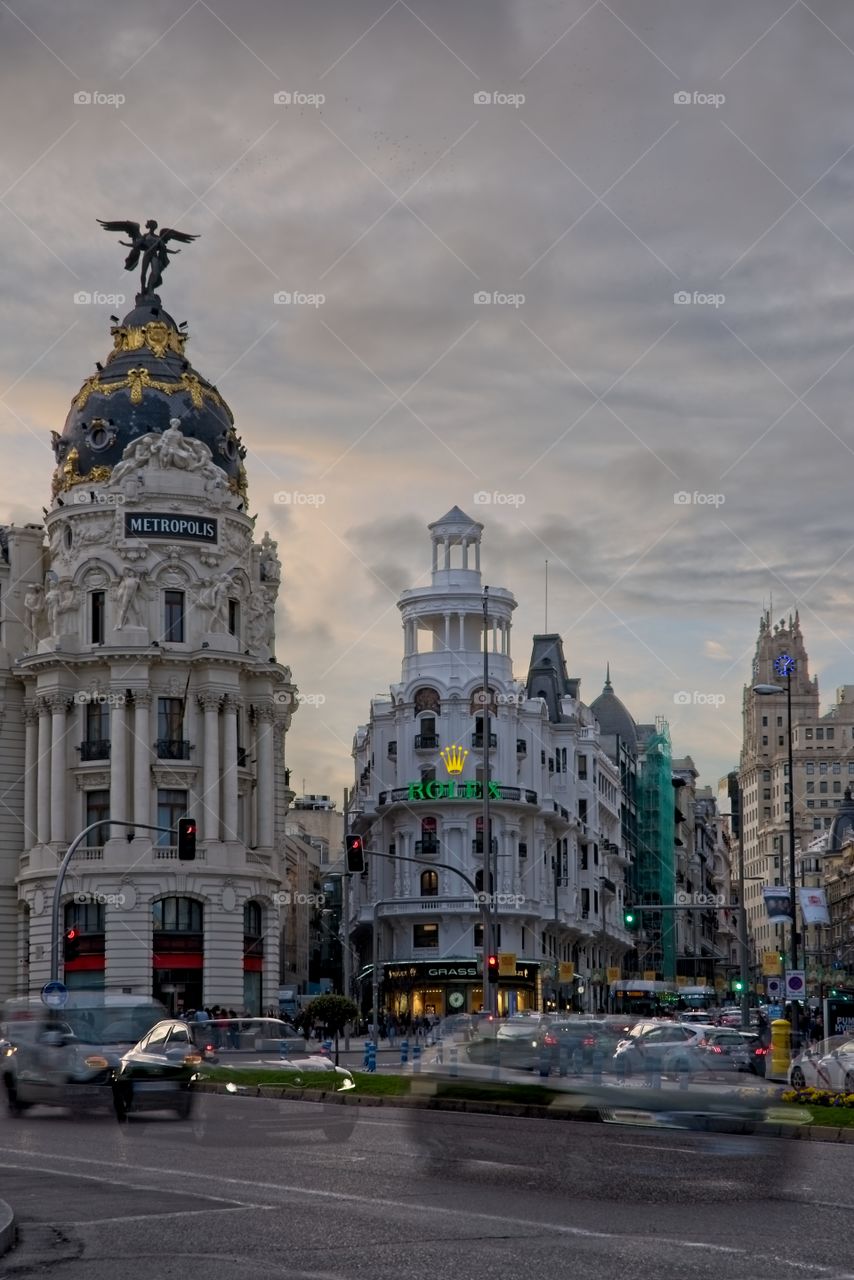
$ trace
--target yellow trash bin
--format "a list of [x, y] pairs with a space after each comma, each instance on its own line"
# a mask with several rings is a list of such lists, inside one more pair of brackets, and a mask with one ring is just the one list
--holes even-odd
[[774, 1020], [771, 1024], [771, 1076], [787, 1078], [791, 1057], [791, 1050], [792, 1028], [789, 1020], [781, 1018]]

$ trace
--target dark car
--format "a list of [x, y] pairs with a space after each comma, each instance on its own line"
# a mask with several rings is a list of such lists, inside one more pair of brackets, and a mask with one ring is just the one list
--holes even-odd
[[538, 1017], [515, 1017], [504, 1021], [480, 1026], [476, 1036], [466, 1047], [466, 1053], [470, 1062], [481, 1065], [498, 1066], [513, 1070], [535, 1070], [539, 1068], [544, 1048], [544, 1040], [549, 1030], [549, 1023]]
[[744, 1070], [748, 1072], [751, 1068], [750, 1052], [741, 1032], [727, 1027], [709, 1030], [697, 1046], [700, 1070], [704, 1068], [714, 1073]]
[[252, 1052], [266, 1054], [274, 1053], [286, 1058], [309, 1054], [308, 1042], [302, 1034], [289, 1023], [274, 1018], [236, 1017], [232, 1019], [220, 1019], [188, 1022], [190, 1034], [196, 1047], [202, 1051], [221, 1054]]
[[766, 1073], [767, 1059], [771, 1049], [764, 1042], [763, 1035], [752, 1031], [740, 1031], [739, 1034], [747, 1046], [750, 1071], [754, 1074], [764, 1077]]
[[112, 1090], [115, 1113], [120, 1122], [126, 1121], [130, 1115], [146, 1110], [172, 1110], [183, 1120], [190, 1116], [193, 1104], [193, 1088], [199, 1069], [205, 1060], [204, 1051], [198, 1049], [192, 1038], [190, 1026], [182, 1021], [169, 1020], [157, 1023], [147, 1035], [121, 1058], [113, 1073]]

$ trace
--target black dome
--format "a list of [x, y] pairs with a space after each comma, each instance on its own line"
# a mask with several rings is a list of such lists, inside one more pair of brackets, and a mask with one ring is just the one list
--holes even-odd
[[232, 413], [214, 386], [194, 370], [183, 355], [187, 336], [163, 308], [157, 295], [137, 295], [135, 305], [122, 322], [111, 329], [115, 344], [102, 369], [87, 379], [74, 398], [61, 436], [53, 432], [53, 444], [58, 466], [54, 479], [54, 494], [86, 479], [95, 482], [106, 480], [130, 443], [141, 436], [167, 429], [171, 418], [178, 418], [184, 435], [207, 444], [214, 462], [224, 470], [233, 491], [245, 493], [245, 472], [241, 460], [246, 454], [235, 431]]
[[590, 708], [598, 722], [603, 736], [618, 735], [629, 747], [632, 752], [637, 752], [637, 730], [635, 722], [625, 706], [613, 691], [609, 671], [602, 693], [592, 702]]

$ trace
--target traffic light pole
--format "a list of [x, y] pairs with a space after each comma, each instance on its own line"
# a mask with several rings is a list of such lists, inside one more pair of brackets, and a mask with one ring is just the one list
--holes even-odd
[[[343, 993], [347, 999], [352, 999], [352, 983], [350, 937], [350, 879], [346, 869], [346, 853], [342, 878], [342, 908], [344, 941], [342, 965]], [[343, 818], [343, 829], [345, 849], [348, 830], [350, 794], [346, 787], [344, 793]], [[349, 1053], [350, 1043], [351, 1025], [348, 1021], [344, 1029], [344, 1050]]]
[[162, 833], [173, 834], [173, 829], [146, 824], [110, 819], [103, 819], [87, 826], [73, 839], [66, 852], [58, 870], [53, 895], [51, 921], [51, 944], [50, 977], [51, 981], [57, 981], [59, 964], [58, 948], [59, 932], [59, 915], [63, 886], [67, 869], [73, 857], [89, 833], [107, 826], [119, 826], [127, 828], [154, 831]]

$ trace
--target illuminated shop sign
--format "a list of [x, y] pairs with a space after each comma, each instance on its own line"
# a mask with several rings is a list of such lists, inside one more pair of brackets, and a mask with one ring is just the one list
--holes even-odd
[[[456, 964], [434, 964], [427, 962], [414, 962], [410, 964], [389, 964], [383, 967], [386, 980], [393, 982], [403, 982], [447, 980], [455, 981], [464, 980], [482, 982], [482, 975], [476, 963], [467, 963], [463, 961]], [[514, 975], [505, 975], [517, 979], [533, 981], [536, 977], [537, 965], [520, 962], [516, 964]]]
[[[436, 780], [407, 783], [409, 801], [450, 799], [481, 800], [483, 796], [483, 784], [479, 781], [459, 781], [453, 780], [441, 781]], [[501, 790], [502, 784], [491, 781], [487, 785], [489, 799], [502, 800]]]

